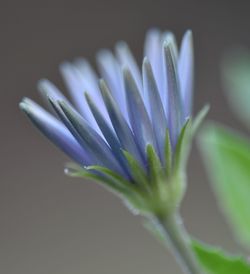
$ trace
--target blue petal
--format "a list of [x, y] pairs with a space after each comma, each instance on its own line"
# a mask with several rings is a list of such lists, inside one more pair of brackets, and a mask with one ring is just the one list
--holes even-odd
[[39, 81], [37, 85], [39, 93], [40, 93], [44, 100], [48, 105], [50, 108], [50, 110], [54, 111], [54, 109], [48, 101], [48, 96], [55, 99], [56, 100], [63, 100], [70, 104], [70, 103], [68, 100], [55, 85], [48, 80], [47, 79], [43, 79]]
[[74, 104], [75, 105], [77, 109], [82, 115], [92, 126], [97, 132], [101, 132], [100, 131], [92, 114], [89, 108], [84, 96], [84, 92], [88, 90], [86, 88], [85, 86], [80, 79], [80, 74], [78, 70], [72, 65], [69, 63], [64, 62], [60, 67], [60, 69], [64, 79], [66, 85], [71, 94]]
[[99, 95], [98, 78], [95, 72], [91, 66], [88, 61], [83, 58], [77, 58], [74, 63], [73, 63], [76, 69], [80, 72], [79, 76], [82, 77], [83, 82], [85, 87], [88, 92], [91, 92], [92, 96], [95, 96]]
[[59, 100], [60, 99], [68, 102], [67, 98], [61, 93], [61, 92], [53, 83], [46, 79], [40, 79], [37, 85], [39, 91], [47, 103], [47, 95], [50, 94], [55, 100]]
[[107, 123], [96, 105], [88, 94], [87, 93], [85, 94], [86, 98], [86, 99], [95, 118], [106, 140], [111, 148], [111, 149], [125, 171], [127, 173], [131, 176], [130, 173], [127, 163], [121, 148], [122, 147], [113, 130]]
[[100, 91], [98, 83], [98, 78], [95, 72], [89, 63], [83, 58], [79, 58], [74, 62], [75, 66], [76, 70], [77, 70], [80, 83], [84, 89], [84, 91], [87, 91], [92, 97], [98, 106], [101, 111], [103, 116], [105, 117], [107, 121], [109, 121], [108, 114], [104, 105], [103, 101], [101, 97]]
[[110, 90], [114, 99], [118, 105], [120, 110], [124, 115], [128, 123], [129, 121], [126, 104], [125, 96], [124, 85], [121, 68], [117, 61], [113, 55], [109, 50], [102, 50], [98, 52], [97, 57], [97, 61], [98, 67], [103, 79], [105, 80], [110, 88]]
[[146, 160], [146, 145], [151, 144], [155, 147], [156, 145], [153, 131], [150, 119], [149, 118], [145, 106], [141, 97], [138, 89], [129, 69], [125, 68], [123, 72], [124, 76], [127, 105], [129, 113], [130, 123], [138, 145]]
[[166, 80], [166, 84], [168, 99], [167, 101], [168, 105], [168, 119], [170, 136], [171, 142], [173, 147], [175, 147], [183, 122], [184, 122], [180, 91], [179, 80], [176, 68], [176, 62], [173, 44], [172, 44], [171, 40], [166, 40], [163, 45], [165, 58], [164, 57], [165, 64]]
[[173, 50], [173, 55], [176, 60], [178, 59], [178, 51], [177, 42], [175, 36], [172, 32], [168, 31], [164, 31], [166, 32], [163, 32], [162, 36], [161, 40], [162, 38], [162, 43], [164, 43], [164, 41], [169, 41], [170, 44], [171, 42], [172, 52]]
[[156, 83], [150, 63], [147, 58], [145, 58], [143, 64], [143, 83], [144, 91], [147, 97], [150, 104], [150, 109], [151, 119], [153, 127], [157, 142], [158, 148], [159, 153], [161, 161], [164, 162], [165, 157], [164, 152], [166, 133], [167, 127], [168, 126], [167, 121], [162, 103], [157, 87]]
[[[144, 51], [146, 56], [151, 64], [154, 77], [155, 78], [161, 100], [162, 100], [164, 109], [167, 116], [168, 114], [168, 96], [167, 89], [165, 81], [166, 76], [166, 72], [164, 66], [164, 53], [162, 49], [164, 41], [167, 40], [171, 42], [173, 48], [174, 56], [178, 55], [176, 42], [175, 37], [170, 31], [161, 32], [157, 29], [152, 29], [147, 32], [145, 43]], [[151, 109], [147, 107], [148, 110]]]
[[89, 126], [87, 122], [83, 119], [81, 115], [79, 114], [66, 103], [62, 101], [58, 101], [60, 106], [65, 115], [81, 138], [80, 140], [84, 148], [88, 148], [91, 152], [96, 161], [97, 164], [108, 167], [109, 168], [120, 173], [124, 174], [124, 173], [119, 164], [111, 152], [110, 148], [98, 133]]
[[128, 67], [135, 79], [137, 85], [141, 94], [142, 94], [143, 90], [142, 85], [142, 79], [141, 74], [136, 61], [128, 46], [125, 42], [121, 41], [122, 42], [117, 43], [115, 48], [117, 56], [118, 59], [122, 67]]
[[[162, 86], [163, 78], [163, 70], [162, 53], [161, 32], [157, 29], [152, 29], [147, 32], [145, 42], [144, 50], [144, 54], [149, 60], [152, 66], [153, 73], [156, 80], [156, 83], [159, 91], [163, 91], [160, 93], [163, 94], [164, 90]], [[163, 99], [162, 95], [161, 95], [162, 100]]]
[[74, 138], [67, 128], [53, 116], [46, 111], [30, 99], [24, 98], [20, 104], [20, 108], [21, 108], [40, 131], [57, 146], [67, 154], [71, 158], [83, 166], [91, 164], [90, 160], [86, 152], [81, 147]]
[[104, 81], [105, 80], [100, 80], [100, 86], [102, 93], [103, 99], [110, 117], [113, 127], [122, 146], [122, 148], [132, 154], [140, 163], [141, 164], [145, 164], [136, 144], [134, 138], [133, 134], [130, 128], [125, 119], [117, 107], [117, 106], [114, 100], [111, 95], [109, 90]]
[[182, 41], [178, 63], [178, 71], [180, 78], [180, 87], [181, 91], [185, 117], [189, 117], [191, 115], [192, 107], [192, 100], [194, 73], [194, 63], [193, 44], [192, 33], [191, 31], [187, 31], [184, 36]]

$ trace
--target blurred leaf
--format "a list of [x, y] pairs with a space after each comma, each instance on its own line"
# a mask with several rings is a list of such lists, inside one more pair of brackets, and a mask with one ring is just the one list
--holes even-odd
[[223, 65], [223, 79], [225, 87], [228, 97], [230, 103], [233, 109], [242, 121], [245, 122], [248, 127], [250, 126], [250, 66], [250, 53], [248, 52], [243, 51], [233, 54], [227, 57]]
[[217, 248], [212, 247], [193, 241], [192, 243], [193, 249], [196, 255], [207, 274], [249, 274], [250, 272], [250, 266], [246, 261], [245, 259], [239, 256], [237, 256], [237, 257], [226, 254], [221, 250]]
[[233, 132], [218, 125], [212, 124], [203, 130], [202, 134], [200, 136], [200, 144], [211, 181], [221, 207], [230, 221], [238, 238], [241, 242], [241, 243], [250, 247], [250, 142], [243, 137]]

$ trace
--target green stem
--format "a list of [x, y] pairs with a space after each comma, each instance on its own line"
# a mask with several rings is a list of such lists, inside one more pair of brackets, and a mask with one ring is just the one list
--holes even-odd
[[171, 244], [171, 250], [177, 261], [180, 265], [182, 267], [183, 273], [194, 274], [201, 274], [203, 273], [201, 269], [191, 248], [190, 238], [183, 225], [180, 217], [176, 213], [175, 215], [171, 215], [163, 219], [159, 217], [154, 218], [154, 223], [157, 227], [166, 241]]

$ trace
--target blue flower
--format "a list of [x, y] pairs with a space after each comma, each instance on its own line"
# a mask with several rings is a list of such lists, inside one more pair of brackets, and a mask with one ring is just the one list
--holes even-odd
[[[51, 109], [51, 113], [42, 108], [30, 99], [24, 98], [20, 104], [21, 108], [41, 132], [79, 165], [71, 164], [67, 170], [72, 175], [92, 178], [104, 184], [130, 202], [136, 208], [143, 212], [159, 211], [177, 196], [179, 201], [184, 192], [183, 173], [179, 163], [184, 156], [180, 156], [186, 133], [190, 120], [192, 105], [193, 77], [193, 44], [191, 31], [187, 31], [184, 35], [179, 52], [177, 47], [174, 35], [170, 32], [163, 32], [155, 29], [149, 31], [146, 36], [142, 74], [126, 42], [117, 43], [114, 54], [108, 50], [101, 50], [97, 55], [97, 63], [102, 80], [85, 59], [78, 59], [72, 63], [63, 63], [60, 68], [62, 75], [71, 97], [72, 101], [67, 99], [49, 80], [41, 80], [38, 85], [39, 90]], [[174, 180], [175, 184], [166, 183]]]

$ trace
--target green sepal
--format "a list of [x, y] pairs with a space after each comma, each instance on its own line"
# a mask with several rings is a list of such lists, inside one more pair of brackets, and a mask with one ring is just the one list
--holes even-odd
[[105, 175], [105, 174], [102, 169], [102, 173], [95, 173], [91, 172], [91, 169], [85, 168], [78, 165], [74, 163], [69, 163], [66, 165], [65, 172], [66, 174], [72, 177], [78, 177], [83, 178], [90, 179], [95, 181], [101, 185], [106, 187], [111, 191], [116, 194], [128, 195], [130, 191], [129, 190], [126, 186], [125, 186], [113, 176], [112, 177], [110, 173], [106, 173], [106, 176], [102, 176]]
[[92, 170], [98, 171], [107, 176], [108, 177], [110, 177], [120, 185], [120, 186], [127, 187], [131, 186], [131, 182], [127, 181], [129, 180], [124, 179], [124, 177], [117, 173], [105, 167], [96, 165], [91, 165], [93, 166], [87, 166], [86, 169], [87, 170], [91, 171]]
[[194, 119], [189, 118], [183, 126], [180, 134], [178, 140], [175, 150], [174, 157], [173, 172], [176, 173], [181, 171], [181, 172], [185, 171], [187, 159], [190, 151], [192, 140], [193, 138], [200, 126], [207, 114], [209, 110], [209, 105], [205, 105], [199, 112]]
[[165, 165], [166, 173], [167, 177], [169, 177], [171, 173], [172, 167], [172, 150], [171, 143], [170, 139], [169, 130], [166, 130], [165, 145], [164, 149], [165, 155]]
[[196, 133], [204, 120], [210, 109], [210, 107], [208, 104], [204, 106], [195, 117], [193, 120], [192, 124], [192, 128], [191, 132], [192, 136], [193, 137]]
[[163, 167], [158, 156], [155, 151], [155, 150], [151, 144], [148, 144], [146, 149], [147, 153], [147, 159], [149, 171], [149, 175], [151, 184], [155, 184], [163, 179], [164, 174], [163, 169]]
[[123, 150], [123, 153], [128, 163], [133, 179], [134, 183], [143, 187], [144, 190], [148, 189], [148, 180], [146, 171], [142, 168], [138, 161], [127, 151]]
[[[128, 208], [134, 213], [138, 214], [145, 215], [149, 214], [152, 206], [147, 203], [148, 199], [146, 193], [146, 192], [139, 187], [135, 183], [128, 181], [115, 172], [111, 170], [101, 166], [94, 166], [82, 167], [74, 163], [67, 163], [65, 173], [70, 176], [83, 178], [90, 179], [96, 182], [105, 187], [112, 192], [120, 197]], [[99, 173], [93, 173], [94, 170]]]
[[183, 172], [185, 169], [187, 157], [190, 149], [190, 145], [191, 139], [190, 141], [191, 133], [191, 121], [192, 120], [188, 119], [182, 128], [181, 132], [179, 136], [178, 141], [175, 148], [174, 158], [173, 169], [173, 173]]
[[171, 174], [171, 176], [168, 176], [165, 169], [162, 165], [158, 156], [155, 150], [152, 145], [147, 145], [147, 156], [148, 160], [149, 176], [152, 187], [153, 198], [152, 205], [152, 211], [158, 216], [164, 217], [168, 214], [176, 210], [179, 204], [182, 199], [185, 189], [181, 186], [185, 185], [185, 178], [181, 173]]

